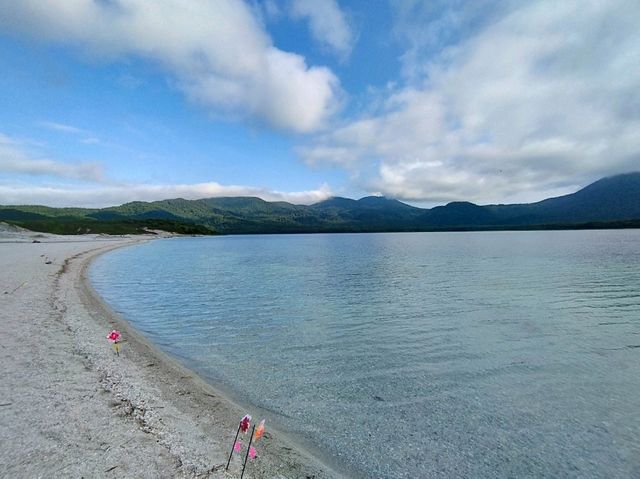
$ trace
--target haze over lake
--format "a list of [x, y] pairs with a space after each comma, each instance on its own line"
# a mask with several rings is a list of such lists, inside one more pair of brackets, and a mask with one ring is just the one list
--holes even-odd
[[640, 230], [586, 231], [242, 236], [161, 240], [119, 250], [98, 258], [89, 272], [93, 284], [106, 301], [152, 341], [235, 398], [263, 409], [269, 423], [312, 446], [354, 475], [369, 477], [588, 477], [629, 478], [640, 474]]

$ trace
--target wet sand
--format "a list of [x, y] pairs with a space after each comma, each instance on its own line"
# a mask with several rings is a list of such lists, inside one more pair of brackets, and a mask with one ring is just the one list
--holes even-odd
[[[151, 239], [151, 237], [57, 236], [5, 230], [0, 229], [0, 319], [2, 326], [0, 357], [3, 366], [0, 373], [0, 477], [240, 477], [240, 456], [235, 454], [227, 473], [224, 468], [239, 419], [246, 413], [258, 415], [241, 408], [150, 344], [128, 324], [106, 306], [88, 284], [85, 273], [91, 259], [112, 249]], [[259, 457], [248, 464], [245, 478], [320, 478], [341, 476], [280, 433], [272, 431], [268, 429], [258, 446]], [[124, 338], [120, 355], [116, 356], [105, 336], [112, 328], [121, 330]]]

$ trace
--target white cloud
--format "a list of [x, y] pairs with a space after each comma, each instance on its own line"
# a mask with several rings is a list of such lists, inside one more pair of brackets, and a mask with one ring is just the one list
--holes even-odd
[[474, 0], [470, 2], [462, 0], [431, 0], [427, 1], [405, 0], [390, 0], [394, 17], [393, 36], [407, 47], [400, 59], [403, 66], [403, 74], [410, 80], [417, 80], [426, 73], [425, 67], [429, 66], [429, 58], [436, 53], [476, 35], [482, 26], [497, 19], [516, 6], [520, 0]]
[[252, 196], [259, 197], [267, 201], [285, 201], [297, 204], [312, 204], [331, 197], [332, 192], [326, 183], [315, 190], [296, 192], [285, 192], [256, 187], [245, 186], [223, 185], [213, 182], [194, 184], [165, 184], [161, 185], [139, 184], [129, 184], [102, 186], [90, 188], [61, 185], [40, 186], [13, 184], [0, 184], [0, 204], [8, 205], [13, 204], [39, 204], [62, 207], [74, 206], [91, 207], [101, 207], [118, 205], [132, 201], [151, 201], [174, 198], [195, 199], [214, 197], [237, 196]]
[[38, 123], [42, 126], [51, 130], [72, 134], [77, 134], [84, 133], [84, 130], [67, 124], [58, 123], [56, 122], [45, 121]]
[[329, 162], [358, 170], [366, 188], [403, 199], [437, 203], [462, 199], [480, 202], [529, 201], [571, 191], [602, 176], [640, 169], [640, 33], [636, 19], [640, 17], [640, 3], [633, 1], [542, 1], [524, 3], [487, 23], [473, 35], [435, 57], [412, 56], [413, 65], [409, 83], [389, 96], [379, 112], [354, 120], [331, 132], [318, 137], [304, 149], [303, 156], [310, 163]]
[[313, 131], [321, 127], [337, 107], [336, 96], [339, 92], [339, 81], [327, 67], [308, 67], [302, 56], [282, 51], [276, 48], [250, 8], [240, 0], [192, 0], [187, 3], [177, 0], [112, 0], [108, 1], [76, 0], [57, 1], [53, 0], [0, 0], [0, 29], [24, 34], [41, 39], [76, 45], [90, 53], [107, 59], [133, 55], [156, 61], [174, 77], [178, 87], [192, 99], [215, 111], [258, 120], [275, 127], [301, 132]]
[[[222, 185], [216, 182], [206, 182], [191, 184], [157, 184], [120, 182], [105, 176], [101, 163], [91, 162], [68, 163], [42, 157], [33, 152], [23, 143], [0, 132], [0, 173], [13, 173], [13, 178], [3, 179], [0, 174], [0, 204], [39, 204], [51, 206], [67, 206], [100, 207], [116, 205], [132, 201], [151, 201], [176, 198], [194, 199], [229, 196], [254, 196], [269, 201], [285, 201], [296, 204], [312, 204], [333, 196], [331, 189], [326, 183], [313, 190], [288, 192], [261, 187], [241, 185]], [[41, 176], [37, 185], [31, 180], [23, 182], [15, 175]]]
[[277, 3], [273, 0], [265, 0], [263, 4], [264, 11], [268, 18], [273, 20], [277, 20], [282, 14], [281, 10]]
[[95, 182], [99, 182], [104, 181], [104, 174], [102, 165], [95, 162], [66, 163], [46, 158], [36, 157], [25, 149], [23, 145], [0, 132], [0, 172], [29, 175], [32, 176], [49, 176]]
[[310, 30], [315, 40], [331, 49], [343, 58], [348, 57], [351, 52], [354, 36], [343, 12], [335, 0], [292, 0], [291, 9], [291, 14], [294, 19], [306, 19], [309, 23]]

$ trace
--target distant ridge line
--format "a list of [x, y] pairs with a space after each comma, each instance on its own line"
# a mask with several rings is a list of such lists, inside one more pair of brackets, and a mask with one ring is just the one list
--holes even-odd
[[603, 178], [574, 193], [527, 204], [499, 204], [480, 206], [470, 202], [458, 201], [429, 209], [416, 207], [381, 196], [370, 196], [358, 199], [333, 197], [309, 206], [281, 202], [269, 202], [256, 197], [226, 197], [189, 200], [179, 198], [148, 202], [136, 201], [117, 206], [102, 208], [57, 208], [35, 205], [16, 205], [0, 206], [0, 220], [37, 231], [64, 230], [77, 226], [75, 232], [93, 232], [99, 226], [102, 232], [109, 232], [110, 226], [126, 224], [130, 226], [136, 222], [153, 222], [157, 226], [207, 234], [211, 233], [240, 234], [351, 232], [442, 231], [605, 228], [640, 228], [640, 171]]

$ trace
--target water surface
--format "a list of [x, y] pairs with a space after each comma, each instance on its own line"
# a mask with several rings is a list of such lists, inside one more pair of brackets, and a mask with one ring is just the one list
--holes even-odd
[[596, 477], [617, 478], [640, 477], [640, 230], [611, 231], [517, 232], [248, 236], [162, 240], [115, 251], [97, 259], [90, 271], [91, 281], [107, 302], [157, 345], [235, 397], [268, 411], [268, 420], [319, 447], [357, 475], [368, 477]]

